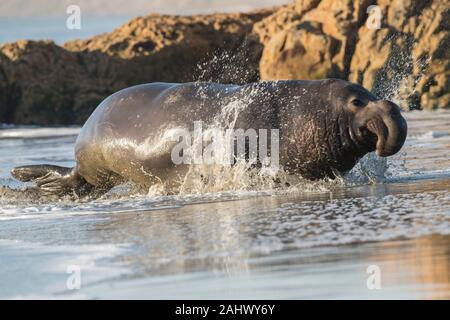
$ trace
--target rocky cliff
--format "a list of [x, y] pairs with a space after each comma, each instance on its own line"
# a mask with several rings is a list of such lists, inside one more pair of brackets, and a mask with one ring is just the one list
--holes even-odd
[[[254, 30], [259, 36], [264, 48], [260, 64], [261, 79], [312, 79], [328, 77], [344, 78], [361, 84], [375, 93], [395, 100], [405, 108], [420, 108], [429, 109], [450, 108], [450, 2], [446, 0], [392, 0], [364, 1], [342, 0], [338, 1], [326, 0], [299, 0], [294, 4], [280, 10], [255, 24]], [[370, 5], [377, 5], [380, 19], [378, 28], [369, 20], [368, 9]]]
[[[62, 124], [83, 123], [99, 102], [113, 92], [134, 84], [156, 81], [176, 82], [202, 80], [241, 83], [263, 79], [315, 79], [327, 77], [339, 77], [363, 84], [377, 94], [396, 100], [406, 108], [450, 108], [450, 59], [449, 41], [450, 5], [448, 0], [387, 0], [369, 1], [298, 0], [288, 5], [244, 14], [221, 14], [189, 16], [150, 15], [136, 18], [112, 32], [84, 40], [71, 41], [60, 47], [49, 41], [20, 41], [0, 46], [0, 122], [30, 124]], [[379, 28], [367, 23], [369, 5], [376, 5], [379, 13]]]

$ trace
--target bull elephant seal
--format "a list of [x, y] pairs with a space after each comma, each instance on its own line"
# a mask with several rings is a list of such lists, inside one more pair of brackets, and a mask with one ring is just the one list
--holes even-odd
[[163, 133], [174, 127], [192, 128], [194, 121], [210, 124], [220, 118], [226, 108], [235, 103], [241, 104], [233, 127], [243, 129], [254, 128], [279, 129], [279, 163], [286, 172], [301, 175], [308, 179], [331, 178], [349, 171], [365, 153], [373, 151], [384, 157], [397, 153], [404, 143], [407, 133], [407, 125], [397, 105], [387, 100], [380, 100], [361, 86], [337, 79], [327, 79], [310, 81], [297, 80], [257, 82], [240, 86], [201, 82], [179, 84], [167, 83], [153, 83], [134, 86], [120, 91], [106, 98], [95, 110], [82, 128], [75, 145], [76, 167], [70, 168], [48, 165], [33, 165], [14, 168], [11, 174], [20, 181], [34, 181], [43, 192], [56, 194], [94, 190], [105, 192], [116, 185], [130, 180], [145, 188], [158, 181], [170, 181], [187, 165], [175, 165], [170, 157], [173, 144], [162, 142]]

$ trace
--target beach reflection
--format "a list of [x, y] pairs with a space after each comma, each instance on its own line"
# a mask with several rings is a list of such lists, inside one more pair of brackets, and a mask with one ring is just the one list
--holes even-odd
[[370, 263], [378, 264], [382, 270], [383, 284], [384, 288], [397, 288], [401, 287], [415, 293], [416, 298], [425, 299], [450, 299], [450, 236], [428, 236], [405, 241], [378, 243], [375, 254], [368, 259]]
[[[204, 298], [201, 292], [196, 297], [195, 288], [200, 287], [214, 297], [215, 286], [238, 286], [243, 280], [247, 285], [240, 294], [243, 298], [272, 297], [271, 290], [282, 290], [284, 298], [309, 298], [313, 295], [334, 298], [450, 298], [450, 236], [422, 236], [408, 240], [368, 242], [364, 240], [390, 238], [397, 232], [405, 237], [425, 228], [446, 229], [450, 222], [446, 215], [450, 202], [449, 192], [444, 191], [428, 194], [420, 199], [419, 195], [385, 193], [385, 187], [382, 192], [375, 192], [373, 198], [354, 198], [351, 194], [335, 196], [323, 195], [313, 200], [291, 197], [257, 197], [236, 201], [194, 204], [176, 208], [132, 214], [119, 214], [96, 224], [95, 237], [101, 242], [133, 243], [133, 254], [123, 255], [121, 259], [134, 267], [133, 277], [144, 282], [138, 286], [149, 290], [138, 293], [150, 298], [159, 290], [164, 290], [168, 297], [177, 297], [177, 291], [158, 287], [158, 281], [165, 277], [169, 283], [173, 277], [178, 278], [176, 288], [192, 287], [194, 297]], [[370, 265], [380, 266], [382, 278], [382, 289], [373, 291], [366, 288], [367, 273], [366, 268]], [[422, 213], [433, 211], [428, 217]]]

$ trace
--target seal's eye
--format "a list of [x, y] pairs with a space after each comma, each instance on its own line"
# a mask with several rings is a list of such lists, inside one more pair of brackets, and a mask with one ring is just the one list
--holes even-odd
[[363, 107], [365, 104], [362, 100], [358, 99], [353, 99], [351, 102], [354, 106], [359, 107]]

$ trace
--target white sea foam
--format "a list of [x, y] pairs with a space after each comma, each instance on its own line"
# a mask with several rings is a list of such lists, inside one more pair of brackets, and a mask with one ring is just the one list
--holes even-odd
[[415, 138], [419, 140], [426, 140], [435, 139], [439, 138], [446, 137], [450, 136], [450, 134], [449, 132], [439, 131], [427, 131], [427, 132], [417, 135]]
[[20, 139], [43, 138], [48, 138], [70, 136], [77, 136], [81, 128], [77, 127], [49, 128], [22, 127], [9, 127], [11, 128], [1, 129], [0, 132], [0, 139]]

